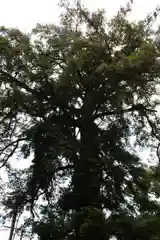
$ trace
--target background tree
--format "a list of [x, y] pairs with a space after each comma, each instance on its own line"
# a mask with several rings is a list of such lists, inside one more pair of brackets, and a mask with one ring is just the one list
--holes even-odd
[[[32, 215], [25, 223], [26, 228], [31, 225], [33, 233], [37, 234], [40, 240], [57, 239], [92, 239], [107, 240], [114, 236], [119, 240], [136, 239], [159, 239], [159, 207], [158, 198], [160, 193], [159, 182], [159, 163], [153, 158], [153, 166], [148, 166], [143, 163], [136, 148], [149, 148], [153, 151], [159, 152], [159, 121], [158, 108], [160, 63], [159, 59], [160, 53], [159, 29], [153, 30], [152, 25], [160, 11], [157, 9], [143, 21], [131, 22], [127, 21], [127, 15], [131, 10], [131, 3], [122, 9], [110, 20], [106, 20], [104, 11], [90, 12], [78, 2], [74, 8], [64, 1], [62, 5], [65, 9], [58, 26], [52, 25], [38, 25], [28, 36], [16, 29], [0, 28], [0, 127], [1, 140], [0, 151], [2, 165], [9, 174], [13, 171], [12, 158], [18, 153], [19, 158], [31, 158], [30, 168], [24, 170], [25, 176], [21, 175], [21, 191], [12, 191], [13, 198], [22, 200], [16, 202], [17, 212], [23, 212], [27, 206]], [[8, 201], [4, 202], [9, 207]]]

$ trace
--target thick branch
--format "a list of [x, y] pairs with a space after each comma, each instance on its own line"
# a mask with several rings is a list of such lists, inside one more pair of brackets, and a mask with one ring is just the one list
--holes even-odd
[[152, 112], [156, 112], [156, 110], [150, 109], [145, 108], [143, 105], [139, 104], [135, 105], [134, 104], [131, 108], [120, 110], [110, 111], [106, 111], [95, 115], [95, 119], [107, 116], [114, 115], [123, 115], [124, 113], [136, 111], [140, 112], [144, 111], [147, 112], [145, 111]]
[[17, 217], [18, 211], [18, 210], [16, 207], [13, 212], [12, 220], [11, 227], [10, 231], [9, 238], [8, 240], [12, 240], [13, 238], [15, 227]]
[[95, 115], [95, 119], [107, 116], [114, 115], [120, 115], [128, 112], [132, 112], [133, 110], [132, 106], [131, 108], [122, 110], [112, 111], [105, 111], [101, 113], [99, 113]]

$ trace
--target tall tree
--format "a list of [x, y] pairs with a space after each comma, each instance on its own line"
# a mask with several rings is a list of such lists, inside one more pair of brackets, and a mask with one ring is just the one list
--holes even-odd
[[[13, 170], [12, 159], [18, 152], [20, 158], [32, 158], [31, 166], [26, 170], [26, 176], [19, 191], [13, 191], [14, 199], [21, 199], [16, 202], [16, 214], [29, 207], [32, 217], [26, 222], [26, 226], [31, 225], [33, 232], [37, 234], [40, 240], [83, 239], [92, 239], [107, 240], [114, 236], [120, 240], [157, 239], [160, 235], [158, 225], [160, 209], [158, 199], [160, 193], [159, 178], [159, 164], [155, 159], [152, 167], [144, 165], [137, 151], [137, 147], [149, 148], [157, 152], [157, 157], [159, 161], [159, 122], [158, 109], [160, 62], [160, 52], [159, 29], [153, 30], [152, 25], [160, 11], [157, 9], [143, 21], [135, 22], [127, 21], [127, 15], [131, 10], [131, 3], [122, 9], [111, 20], [105, 19], [105, 11], [90, 12], [78, 2], [74, 8], [66, 2], [62, 3], [65, 10], [61, 17], [60, 25], [38, 25], [28, 36], [16, 29], [8, 29], [3, 26], [0, 30], [0, 128], [1, 139], [0, 152], [2, 165], [10, 174]], [[43, 199], [38, 204], [38, 199]]]

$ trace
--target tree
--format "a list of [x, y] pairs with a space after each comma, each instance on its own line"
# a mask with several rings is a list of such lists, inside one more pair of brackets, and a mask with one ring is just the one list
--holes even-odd
[[[159, 9], [142, 21], [136, 23], [127, 21], [127, 15], [131, 10], [131, 3], [121, 9], [113, 19], [107, 21], [104, 11], [90, 12], [78, 2], [73, 9], [66, 1], [63, 5], [65, 10], [61, 17], [59, 26], [51, 25], [38, 25], [28, 36], [16, 29], [1, 28], [0, 33], [0, 101], [1, 146], [0, 151], [2, 165], [9, 173], [13, 171], [11, 165], [12, 157], [21, 152], [21, 158], [27, 158], [32, 157], [31, 166], [26, 170], [26, 176], [22, 178], [23, 186], [18, 193], [13, 189], [13, 195], [19, 197], [21, 201], [16, 205], [17, 213], [22, 212], [27, 205], [32, 216], [25, 222], [26, 226], [31, 226], [33, 233], [37, 234], [40, 240], [57, 239], [92, 239], [107, 240], [115, 237], [120, 240], [132, 239], [137, 240], [146, 239], [150, 240], [157, 239], [160, 235], [158, 227], [160, 209], [158, 199], [160, 194], [159, 177], [159, 164], [153, 159], [154, 163], [152, 167], [144, 165], [137, 152], [136, 147], [149, 148], [157, 152], [157, 157], [159, 161], [159, 132], [158, 99], [159, 93], [160, 53], [159, 30], [153, 30], [152, 25], [158, 14]], [[43, 200], [38, 203], [39, 198]]]

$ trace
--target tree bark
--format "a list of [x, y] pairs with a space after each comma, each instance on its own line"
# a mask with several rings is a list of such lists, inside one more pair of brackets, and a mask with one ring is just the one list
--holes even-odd
[[17, 208], [15, 208], [13, 212], [12, 221], [11, 227], [10, 231], [9, 238], [8, 240], [12, 240], [13, 238], [14, 230], [17, 216], [17, 211], [18, 213]]
[[99, 208], [101, 207], [100, 198], [100, 189], [102, 170], [100, 161], [99, 156], [99, 151], [98, 136], [97, 127], [93, 120], [85, 122], [83, 126], [80, 130], [81, 134], [80, 145], [80, 155], [78, 161], [75, 161], [73, 183], [76, 195], [77, 209], [90, 206]]

